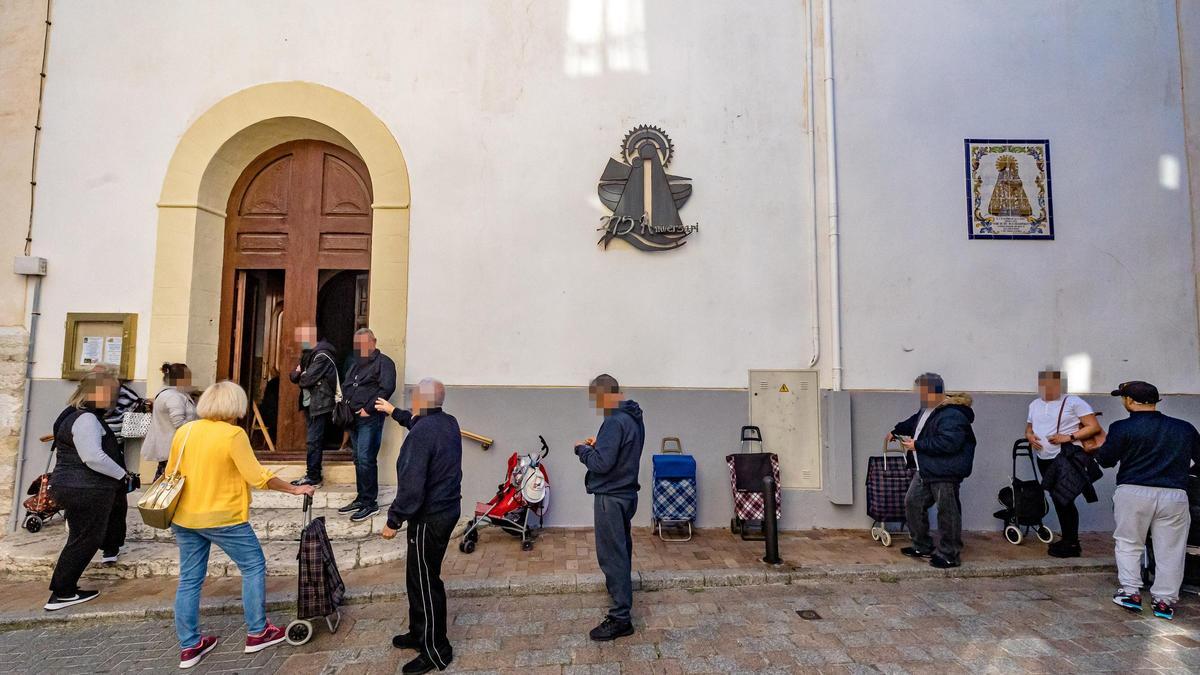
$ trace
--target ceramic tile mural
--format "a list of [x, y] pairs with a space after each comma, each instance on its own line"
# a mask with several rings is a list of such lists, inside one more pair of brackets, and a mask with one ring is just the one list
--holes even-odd
[[1049, 140], [964, 139], [968, 222], [968, 238], [973, 239], [1039, 239], [1052, 240], [1054, 236], [1052, 210]]

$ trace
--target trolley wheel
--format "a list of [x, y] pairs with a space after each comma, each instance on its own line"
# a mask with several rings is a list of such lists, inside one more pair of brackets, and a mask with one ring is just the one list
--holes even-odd
[[521, 547], [523, 551], [530, 551], [533, 549], [534, 545], [533, 541], [529, 540], [524, 540]]
[[879, 524], [874, 524], [870, 530], [870, 534], [871, 538], [875, 541], [881, 541], [881, 536], [882, 528]]
[[469, 554], [473, 553], [476, 547], [476, 542], [471, 539], [465, 539], [459, 543], [459, 549], [462, 553]]
[[731, 519], [730, 523], [730, 527], [731, 533], [736, 535], [741, 534], [742, 530], [742, 522], [736, 517]]
[[892, 543], [892, 538], [890, 533], [885, 529], [881, 529], [880, 539], [879, 540], [881, 544], [885, 547], [890, 547]]
[[286, 629], [286, 641], [293, 646], [297, 646], [305, 644], [311, 639], [313, 632], [313, 625], [310, 621], [298, 619], [289, 623]]
[[1054, 538], [1053, 532], [1047, 527], [1041, 524], [1036, 530], [1036, 537], [1043, 543], [1050, 544]]
[[42, 529], [43, 523], [42, 519], [35, 515], [29, 515], [24, 522], [24, 528], [31, 533], [37, 533]]
[[1004, 536], [1009, 543], [1016, 545], [1020, 544], [1023, 538], [1021, 531], [1016, 525], [1007, 525], [1004, 530]]

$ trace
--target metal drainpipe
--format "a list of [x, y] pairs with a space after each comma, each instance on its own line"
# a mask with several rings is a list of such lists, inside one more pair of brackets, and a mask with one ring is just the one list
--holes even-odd
[[813, 46], [813, 14], [815, 0], [807, 0], [807, 32], [806, 59], [808, 68], [807, 101], [808, 127], [807, 131], [810, 147], [810, 170], [809, 197], [811, 209], [811, 237], [813, 248], [813, 263], [810, 276], [810, 309], [812, 313], [811, 329], [812, 353], [808, 368], [813, 368], [820, 359], [820, 332], [819, 328], [820, 306], [818, 270], [819, 248], [816, 175], [815, 96], [815, 71]]
[[829, 211], [829, 236], [831, 315], [832, 389], [839, 392], [842, 387], [842, 370], [840, 284], [838, 204], [836, 145], [836, 124], [834, 98], [832, 14], [832, 0], [824, 0], [824, 74], [827, 139], [826, 158], [827, 180], [827, 207]]
[[[10, 529], [15, 532], [19, 526], [20, 520], [22, 488], [21, 483], [25, 457], [27, 453], [29, 413], [31, 409], [30, 398], [38, 320], [40, 316], [40, 303], [42, 276], [34, 279], [34, 288], [30, 318], [30, 329], [27, 349], [22, 416], [21, 421], [21, 440], [18, 449], [13, 485], [13, 498]], [[44, 96], [51, 21], [52, 0], [47, 0], [44, 32], [42, 61], [39, 73], [39, 91], [32, 153], [30, 187], [30, 212], [24, 254], [30, 256], [32, 245], [32, 234], [38, 163], [42, 125], [42, 105]]]

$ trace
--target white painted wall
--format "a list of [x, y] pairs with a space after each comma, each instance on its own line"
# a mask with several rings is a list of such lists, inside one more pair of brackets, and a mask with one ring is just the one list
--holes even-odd
[[[270, 81], [307, 80], [337, 88], [364, 102], [390, 127], [406, 156], [412, 183], [411, 278], [407, 380], [435, 374], [452, 384], [578, 385], [605, 369], [632, 385], [741, 387], [749, 367], [804, 367], [809, 361], [810, 292], [805, 271], [813, 263], [808, 196], [803, 5], [785, 0], [757, 3], [630, 0], [490, 3], [229, 1], [145, 2], [56, 3], [47, 90], [34, 253], [50, 258], [38, 352], [38, 377], [58, 377], [66, 311], [124, 311], [140, 313], [138, 377], [145, 377], [157, 200], [168, 160], [186, 127], [219, 99], [246, 87]], [[628, 129], [641, 122], [664, 126], [677, 148], [670, 172], [694, 178], [694, 195], [681, 214], [701, 231], [679, 252], [646, 254], [618, 244], [607, 252], [598, 249], [596, 180]]]
[[[1087, 354], [1092, 391], [1105, 391], [1124, 379], [1147, 379], [1169, 392], [1200, 392], [1196, 305], [1180, 83], [1180, 57], [1173, 0], [1083, 0], [979, 2], [918, 0], [902, 3], [855, 1], [833, 3], [844, 301], [845, 385], [850, 388], [906, 388], [921, 370], [941, 371], [950, 387], [977, 390], [1031, 390], [1038, 367]], [[1050, 138], [1055, 242], [967, 241], [963, 138]], [[1180, 168], [1177, 182], [1162, 174], [1162, 166]]]

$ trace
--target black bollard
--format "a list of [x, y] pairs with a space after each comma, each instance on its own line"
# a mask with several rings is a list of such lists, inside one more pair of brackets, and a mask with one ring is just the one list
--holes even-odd
[[776, 493], [775, 489], [776, 485], [773, 476], [769, 475], [763, 478], [763, 488], [765, 508], [764, 523], [764, 530], [766, 547], [765, 556], [763, 562], [774, 565], [782, 564], [779, 553]]

